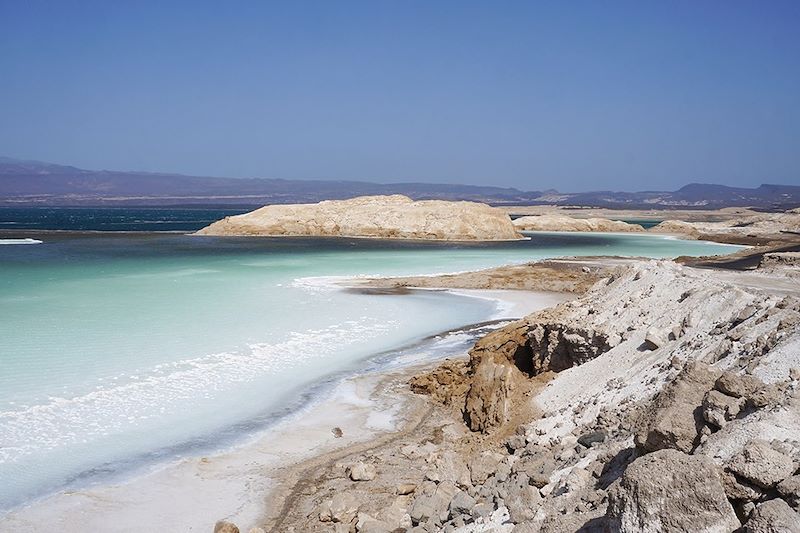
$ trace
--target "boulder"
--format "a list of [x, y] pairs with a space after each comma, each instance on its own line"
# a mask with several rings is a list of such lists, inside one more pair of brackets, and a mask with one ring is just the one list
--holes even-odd
[[416, 524], [432, 519], [441, 522], [447, 520], [449, 513], [449, 509], [450, 503], [458, 490], [454, 484], [450, 482], [443, 482], [438, 485], [433, 486], [427, 485], [421, 494], [418, 494], [414, 501], [409, 512], [412, 522]]
[[510, 478], [507, 483], [503, 484], [501, 495], [508, 510], [511, 523], [517, 523], [532, 520], [541, 504], [542, 499], [538, 490], [530, 484], [528, 476], [524, 473], [517, 473]]
[[545, 452], [541, 452], [534, 455], [523, 456], [513, 465], [512, 470], [515, 472], [521, 472], [526, 474], [529, 479], [531, 484], [538, 488], [542, 488], [549, 483], [551, 475], [555, 470], [557, 465], [553, 457]]
[[721, 477], [726, 494], [729, 499], [741, 502], [750, 502], [758, 500], [763, 496], [764, 492], [763, 490], [733, 473], [728, 471], [721, 473]]
[[653, 327], [646, 332], [645, 341], [649, 349], [654, 350], [664, 346], [669, 342], [669, 338], [670, 330], [663, 328], [657, 328]]
[[777, 490], [783, 499], [796, 511], [800, 511], [800, 475], [794, 475], [780, 482], [777, 486]]
[[350, 479], [354, 481], [368, 481], [374, 479], [376, 475], [376, 470], [374, 466], [360, 461], [347, 468], [347, 474]]
[[477, 502], [474, 498], [464, 491], [458, 491], [450, 502], [450, 516], [463, 515], [471, 516], [474, 508]]
[[646, 452], [650, 452], [667, 448], [679, 450], [689, 454], [698, 444], [700, 432], [705, 423], [701, 406], [707, 391], [711, 389], [720, 374], [703, 363], [689, 363], [674, 380], [666, 385], [645, 409], [637, 423], [635, 442], [638, 448]]
[[758, 378], [754, 376], [746, 374], [738, 374], [731, 372], [724, 372], [719, 378], [715, 384], [715, 389], [730, 396], [744, 399], [748, 405], [757, 408], [764, 407], [768, 405], [781, 403], [783, 397], [775, 386], [765, 384]]
[[469, 468], [472, 482], [475, 485], [481, 484], [485, 482], [487, 478], [496, 472], [499, 464], [506, 458], [501, 454], [494, 452], [485, 451], [476, 456], [469, 464]]
[[742, 529], [743, 533], [800, 533], [800, 514], [791, 509], [789, 505], [781, 499], [777, 498], [759, 504], [752, 513]]
[[216, 523], [214, 529], [214, 533], [239, 533], [240, 531], [238, 527], [234, 524], [227, 521], [221, 520]]
[[766, 441], [755, 439], [748, 442], [739, 453], [732, 458], [727, 466], [730, 471], [758, 486], [765, 489], [773, 488], [780, 482], [792, 475], [796, 469], [796, 465], [790, 457], [775, 449]]
[[611, 531], [646, 533], [670, 531], [701, 531], [709, 533], [728, 533], [739, 527], [739, 522], [731, 505], [728, 501], [716, 466], [710, 459], [703, 456], [688, 455], [676, 450], [665, 449], [640, 457], [630, 464], [620, 479], [610, 487], [607, 517]]
[[729, 396], [717, 390], [713, 390], [706, 393], [702, 403], [704, 419], [709, 423], [719, 428], [723, 427], [730, 421], [736, 418], [744, 404], [745, 399]]
[[465, 464], [461, 455], [452, 450], [448, 450], [436, 456], [433, 462], [433, 468], [426, 472], [426, 479], [437, 482], [448, 481], [460, 487], [467, 487], [471, 485], [471, 481], [470, 472]]
[[359, 507], [359, 502], [349, 492], [337, 492], [332, 499], [327, 501], [322, 504], [319, 515], [319, 520], [323, 522], [348, 523], [357, 515]]
[[608, 436], [608, 432], [602, 428], [601, 430], [595, 431], [590, 432], [582, 434], [578, 437], [577, 442], [583, 446], [588, 448], [595, 444], [604, 442]]

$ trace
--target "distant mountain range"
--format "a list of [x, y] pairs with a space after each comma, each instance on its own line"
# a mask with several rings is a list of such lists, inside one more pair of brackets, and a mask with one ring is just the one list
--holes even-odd
[[339, 199], [362, 195], [389, 194], [404, 194], [416, 199], [475, 200], [497, 205], [575, 205], [620, 208], [691, 208], [752, 207], [765, 210], [782, 210], [800, 206], [800, 186], [776, 185], [763, 185], [753, 189], [704, 184], [690, 184], [676, 191], [617, 192], [609, 191], [562, 193], [555, 191], [524, 191], [513, 188], [446, 184], [404, 183], [382, 184], [358, 181], [300, 180], [202, 177], [160, 173], [113, 171], [95, 171], [48, 163], [0, 157], [0, 205], [8, 206], [37, 205], [48, 206], [151, 205], [262, 205], [270, 203], [314, 202], [326, 199]]

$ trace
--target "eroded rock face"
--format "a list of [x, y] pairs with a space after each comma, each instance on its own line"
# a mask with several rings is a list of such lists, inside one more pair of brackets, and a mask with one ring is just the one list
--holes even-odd
[[646, 452], [650, 452], [663, 449], [674, 449], [689, 453], [698, 445], [701, 430], [705, 424], [701, 405], [707, 393], [713, 386], [720, 373], [701, 363], [691, 363], [672, 382], [666, 385], [645, 410], [639, 422], [635, 438], [636, 446]]
[[738, 528], [740, 524], [726, 496], [717, 468], [711, 460], [703, 456], [688, 455], [676, 450], [661, 450], [639, 458], [629, 465], [617, 484], [610, 490], [607, 517], [611, 531], [644, 533], [670, 531], [697, 531], [727, 533]]
[[484, 357], [474, 369], [470, 388], [467, 394], [464, 413], [471, 430], [484, 432], [506, 422], [510, 409], [510, 401], [516, 378], [516, 370], [512, 364], [500, 358], [490, 357]]
[[466, 397], [465, 415], [473, 431], [487, 431], [505, 422], [509, 413], [509, 402], [516, 380], [550, 371], [559, 372], [573, 366], [582, 364], [611, 349], [617, 341], [614, 336], [601, 329], [562, 322], [545, 313], [512, 323], [490, 334], [478, 341], [470, 353], [470, 387]]
[[366, 196], [345, 200], [325, 201], [315, 204], [269, 205], [245, 214], [227, 217], [198, 231], [197, 235], [250, 236], [335, 236], [438, 240], [488, 241], [493, 240], [515, 240], [522, 237], [515, 229], [508, 215], [501, 210], [477, 202], [453, 202], [436, 200], [416, 201], [401, 195], [385, 196]]
[[[558, 372], [576, 365], [582, 364], [611, 349], [613, 343], [608, 333], [594, 328], [556, 322], [552, 323], [534, 323], [527, 336], [531, 360], [530, 366], [531, 374], [537, 374], [548, 371]], [[529, 365], [523, 363], [523, 371]]]

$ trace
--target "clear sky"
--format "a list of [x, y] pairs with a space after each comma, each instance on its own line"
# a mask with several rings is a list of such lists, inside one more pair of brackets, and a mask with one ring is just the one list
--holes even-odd
[[554, 1], [283, 1], [72, 1], [0, 0], [0, 154], [99, 169], [166, 171], [200, 175], [444, 182], [507, 185], [531, 190], [672, 189], [693, 181], [749, 186], [764, 183], [800, 184], [800, 1]]

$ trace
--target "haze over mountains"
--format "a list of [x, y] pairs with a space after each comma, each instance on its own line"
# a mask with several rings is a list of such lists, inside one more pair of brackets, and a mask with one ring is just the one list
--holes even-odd
[[70, 166], [0, 157], [0, 205], [11, 206], [41, 205], [46, 206], [142, 206], [208, 204], [223, 205], [262, 205], [272, 203], [316, 202], [327, 199], [340, 199], [363, 195], [390, 194], [404, 194], [416, 199], [475, 200], [497, 205], [540, 205], [544, 204], [577, 205], [624, 208], [714, 208], [747, 206], [767, 210], [783, 210], [800, 206], [800, 186], [765, 184], [753, 189], [707, 184], [689, 184], [676, 191], [621, 192], [603, 191], [568, 193], [486, 186], [420, 183], [403, 183], [383, 184], [359, 181], [289, 180], [266, 178], [225, 178], [190, 176], [175, 174], [80, 169]]

